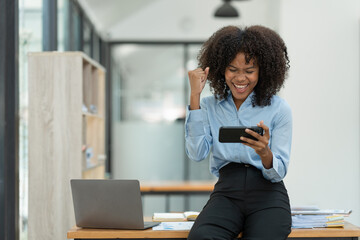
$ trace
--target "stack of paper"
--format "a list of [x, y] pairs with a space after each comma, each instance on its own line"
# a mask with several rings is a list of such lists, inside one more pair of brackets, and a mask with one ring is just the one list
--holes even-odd
[[315, 228], [334, 227], [343, 227], [344, 225], [344, 216], [340, 215], [294, 215], [296, 216], [292, 216], [292, 228]]
[[349, 216], [353, 210], [324, 209], [321, 209], [316, 206], [296, 206], [298, 207], [291, 206], [292, 222], [292, 228], [306, 228], [339, 227], [344, 227], [344, 217]]
[[154, 213], [153, 217], [153, 221], [158, 222], [170, 222], [189, 221], [194, 221], [197, 217], [199, 214], [199, 212], [189, 211], [181, 213]]
[[291, 206], [291, 211], [313, 211], [320, 210], [320, 208], [318, 206], [314, 205], [303, 205], [299, 206]]
[[316, 210], [291, 210], [291, 214], [294, 215], [331, 215], [337, 214], [336, 215], [348, 216], [351, 214], [352, 210], [347, 210], [329, 209], [318, 209]]
[[331, 215], [333, 216], [329, 216], [325, 217], [327, 218], [326, 227], [344, 227], [344, 216], [340, 215]]
[[186, 219], [183, 213], [154, 213], [152, 220], [156, 222], [171, 222], [186, 221]]

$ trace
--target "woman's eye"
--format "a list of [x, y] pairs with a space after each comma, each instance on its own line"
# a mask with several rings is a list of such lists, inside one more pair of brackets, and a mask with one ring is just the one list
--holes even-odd
[[234, 69], [229, 69], [231, 73], [232, 72], [236, 72], [236, 70]]
[[250, 74], [254, 72], [255, 71], [248, 71], [245, 73]]

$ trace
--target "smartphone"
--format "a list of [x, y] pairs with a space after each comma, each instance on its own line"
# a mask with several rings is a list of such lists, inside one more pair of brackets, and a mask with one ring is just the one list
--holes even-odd
[[255, 126], [249, 127], [229, 126], [224, 126], [219, 128], [219, 142], [226, 143], [241, 143], [245, 142], [241, 140], [240, 139], [241, 136], [246, 137], [250, 139], [257, 140], [256, 138], [245, 132], [245, 129], [249, 129], [261, 135], [263, 135], [263, 130], [261, 127]]

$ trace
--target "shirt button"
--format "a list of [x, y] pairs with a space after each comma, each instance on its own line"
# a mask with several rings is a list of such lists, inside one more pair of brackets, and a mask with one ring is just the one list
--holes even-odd
[[249, 167], [251, 166], [248, 164], [244, 164], [244, 166], [248, 168]]

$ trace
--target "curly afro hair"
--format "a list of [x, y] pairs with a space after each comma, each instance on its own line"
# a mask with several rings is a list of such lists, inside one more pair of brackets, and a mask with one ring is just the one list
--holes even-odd
[[282, 39], [277, 33], [270, 29], [265, 27], [256, 25], [242, 29], [236, 26], [227, 26], [220, 29], [216, 32], [203, 44], [198, 56], [199, 66], [203, 69], [209, 66], [210, 70], [208, 76], [208, 80], [212, 91], [217, 99], [222, 99], [227, 97], [229, 93], [229, 88], [226, 83], [225, 78], [225, 71], [229, 64], [230, 64], [239, 52], [244, 53], [247, 64], [252, 58], [259, 67], [259, 77], [258, 82], [254, 89], [254, 96], [252, 100], [252, 106], [267, 106], [271, 104], [271, 97], [277, 93], [281, 88], [287, 75], [288, 70], [290, 66], [286, 47]]

